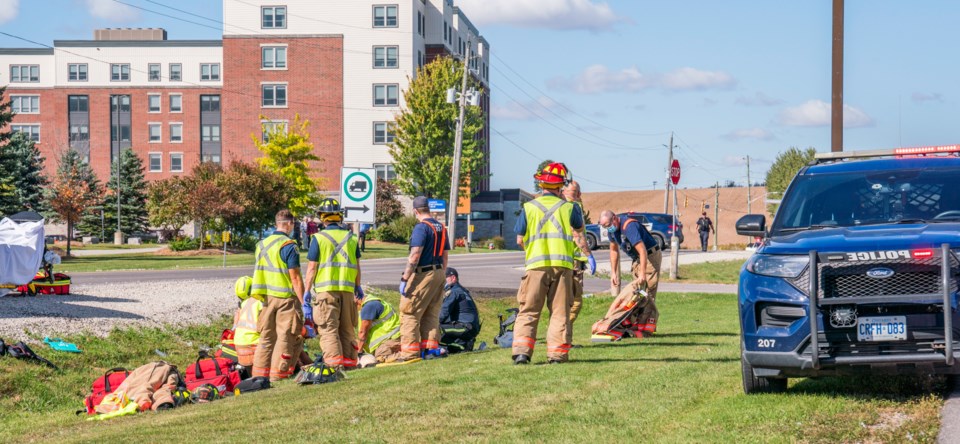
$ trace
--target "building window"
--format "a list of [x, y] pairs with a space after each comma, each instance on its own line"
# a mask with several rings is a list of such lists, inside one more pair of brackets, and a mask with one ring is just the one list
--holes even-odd
[[418, 11], [417, 14], [417, 33], [422, 36], [423, 32], [423, 24], [422, 20], [423, 16], [422, 12]]
[[374, 68], [398, 68], [398, 46], [376, 46], [374, 49]]
[[170, 136], [170, 142], [177, 143], [182, 142], [182, 135], [183, 125], [180, 123], [171, 123], [169, 128]]
[[390, 131], [389, 126], [387, 122], [374, 122], [374, 131], [373, 144], [386, 144], [393, 143], [394, 139], [394, 134]]
[[385, 181], [392, 181], [396, 179], [396, 172], [393, 164], [374, 164], [377, 179]]
[[448, 24], [445, 20], [444, 22], [444, 41], [446, 42], [448, 39], [449, 30], [448, 29]]
[[262, 69], [285, 69], [287, 65], [287, 47], [262, 47]]
[[397, 5], [391, 5], [387, 6], [373, 6], [373, 28], [394, 27], [398, 27], [398, 9]]
[[169, 64], [169, 81], [182, 81], [182, 65], [178, 63], [179, 64]]
[[148, 64], [148, 81], [161, 81], [161, 64]]
[[202, 141], [221, 141], [220, 132], [221, 128], [220, 125], [202, 125], [201, 129]]
[[120, 96], [111, 96], [111, 112], [130, 112], [131, 108], [130, 103], [130, 95], [122, 95]]
[[36, 143], [40, 142], [40, 124], [25, 124], [23, 125], [11, 125], [11, 133], [23, 133], [28, 136], [28, 138]]
[[262, 22], [262, 29], [279, 29], [286, 28], [286, 6], [270, 6], [261, 8]]
[[288, 122], [284, 120], [277, 120], [275, 121], [261, 121], [262, 131], [262, 140], [264, 143], [268, 142], [272, 134], [274, 134], [278, 131], [285, 131], [287, 127]]
[[11, 70], [10, 83], [39, 82], [39, 65], [11, 65]]
[[374, 87], [374, 106], [397, 106], [399, 103], [399, 85], [395, 84], [376, 84]]
[[424, 61], [422, 51], [418, 50], [418, 64], [420, 68], [423, 68], [424, 64]]
[[221, 160], [221, 159], [219, 155], [209, 154], [205, 154], [201, 156], [201, 161], [205, 163], [209, 162], [213, 163], [220, 164]]
[[287, 104], [287, 89], [286, 85], [262, 85], [262, 107], [285, 107]]
[[216, 81], [220, 79], [220, 64], [201, 64], [201, 76], [200, 80], [205, 81]]
[[220, 111], [220, 96], [214, 96], [206, 95], [201, 97], [201, 112], [216, 112]]
[[40, 96], [25, 96], [11, 95], [11, 108], [14, 113], [21, 114], [37, 114], [40, 110]]
[[149, 153], [149, 172], [162, 172], [162, 153]]
[[148, 123], [149, 143], [160, 143], [162, 140], [162, 135], [161, 124], [157, 123]]
[[130, 142], [131, 138], [131, 129], [129, 124], [121, 124], [119, 125], [114, 125], [111, 132], [111, 142]]
[[111, 81], [130, 81], [130, 64], [111, 64]]
[[88, 125], [84, 124], [71, 124], [70, 127], [70, 140], [71, 144], [76, 143], [81, 143], [89, 141], [89, 129]]
[[68, 64], [68, 81], [88, 81], [88, 64]]
[[148, 97], [148, 112], [153, 113], [157, 113], [161, 112], [161, 95], [157, 94], [149, 94]]
[[170, 153], [170, 172], [183, 172], [183, 153]]
[[171, 94], [169, 97], [169, 111], [172, 113], [178, 113], [182, 112], [182, 95], [178, 94]]

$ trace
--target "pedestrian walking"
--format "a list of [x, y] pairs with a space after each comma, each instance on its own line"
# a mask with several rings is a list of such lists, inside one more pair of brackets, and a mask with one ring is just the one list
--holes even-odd
[[366, 238], [368, 234], [372, 228], [372, 224], [366, 223], [362, 223], [360, 226], [360, 230], [359, 234], [360, 240], [360, 250], [365, 253], [365, 244]]
[[[584, 272], [587, 266], [587, 258], [592, 252], [588, 250], [582, 252], [579, 247], [575, 250], [573, 274], [573, 301], [570, 310], [567, 342], [572, 344], [573, 326], [578, 316], [583, 304], [583, 286]], [[578, 207], [586, 220], [586, 214], [583, 209], [581, 197], [581, 189], [578, 182], [572, 180], [563, 189], [563, 195], [565, 200], [572, 203]], [[583, 237], [583, 233], [574, 229], [573, 234], [576, 245], [586, 244], [585, 240], [578, 239]]]
[[439, 318], [442, 304], [445, 279], [444, 275], [450, 246], [445, 227], [430, 215], [427, 197], [419, 196], [413, 200], [413, 209], [419, 222], [414, 228], [411, 236], [408, 263], [402, 275], [399, 288], [401, 299], [399, 308], [401, 313], [401, 358], [397, 361], [406, 362], [417, 360], [422, 357], [431, 358], [440, 356], [439, 341], [440, 337]]
[[[514, 338], [512, 346], [512, 357], [514, 364], [529, 364], [533, 354], [541, 312], [546, 303], [551, 313], [547, 333], [547, 356], [549, 364], [568, 362], [572, 336], [568, 335], [570, 308], [573, 302], [573, 282], [574, 254], [578, 247], [573, 234], [585, 228], [581, 208], [559, 197], [561, 189], [568, 181], [568, 170], [563, 163], [550, 163], [533, 176], [541, 189], [541, 196], [523, 205], [515, 227], [517, 242], [525, 251], [525, 272], [518, 291], [519, 312], [514, 328]], [[587, 258], [591, 274], [595, 273], [596, 263], [591, 254]], [[579, 237], [581, 251], [589, 251], [583, 237]]]
[[349, 369], [356, 368], [359, 348], [356, 332], [358, 314], [355, 305], [355, 296], [363, 293], [360, 286], [361, 272], [359, 261], [360, 254], [356, 237], [341, 224], [343, 219], [341, 205], [336, 199], [328, 198], [321, 201], [318, 214], [325, 229], [313, 235], [308, 256], [307, 283], [311, 286], [312, 318], [316, 326], [324, 361], [328, 366]]
[[294, 241], [289, 236], [297, 222], [289, 210], [283, 209], [275, 215], [276, 230], [257, 244], [255, 256], [255, 266], [251, 291], [253, 297], [263, 296], [266, 301], [257, 321], [257, 329], [260, 336], [259, 342], [254, 355], [252, 376], [257, 377], [269, 377], [272, 382], [291, 376], [302, 350], [303, 338], [302, 333], [304, 320], [302, 309], [304, 285], [300, 272], [299, 252]]
[[[659, 314], [655, 302], [662, 258], [659, 244], [639, 221], [627, 216], [618, 216], [608, 209], [601, 213], [599, 224], [608, 231], [610, 242], [611, 283], [612, 291], [618, 292], [605, 317], [593, 325], [592, 333], [613, 336], [617, 339], [626, 335], [645, 337], [656, 331]], [[634, 280], [620, 292], [620, 252], [622, 248], [632, 260], [631, 270]], [[641, 291], [645, 291], [647, 295], [643, 297]]]
[[707, 251], [710, 232], [715, 232], [714, 228], [713, 223], [704, 210], [697, 222], [698, 232], [700, 237], [701, 247], [701, 251], [705, 252]]

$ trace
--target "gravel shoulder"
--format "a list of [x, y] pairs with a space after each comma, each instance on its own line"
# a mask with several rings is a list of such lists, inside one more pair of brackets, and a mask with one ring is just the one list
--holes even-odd
[[89, 285], [74, 285], [71, 289], [73, 294], [64, 296], [10, 297], [0, 297], [0, 337], [8, 343], [28, 339], [28, 335], [49, 336], [87, 332], [99, 336], [105, 336], [114, 328], [135, 325], [149, 327], [203, 323], [214, 317], [232, 313], [236, 308], [236, 298], [232, 293], [234, 280], [185, 280], [175, 281], [140, 283], [124, 283]]

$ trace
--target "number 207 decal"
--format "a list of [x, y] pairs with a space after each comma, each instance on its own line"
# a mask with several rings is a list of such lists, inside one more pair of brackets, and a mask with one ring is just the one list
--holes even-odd
[[757, 347], [760, 348], [772, 348], [775, 346], [776, 340], [774, 339], [758, 339], [757, 342]]

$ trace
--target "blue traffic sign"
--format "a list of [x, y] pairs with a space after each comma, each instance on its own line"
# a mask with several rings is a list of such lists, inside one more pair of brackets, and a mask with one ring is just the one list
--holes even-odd
[[430, 212], [446, 212], [446, 201], [439, 199], [429, 199], [428, 202]]

